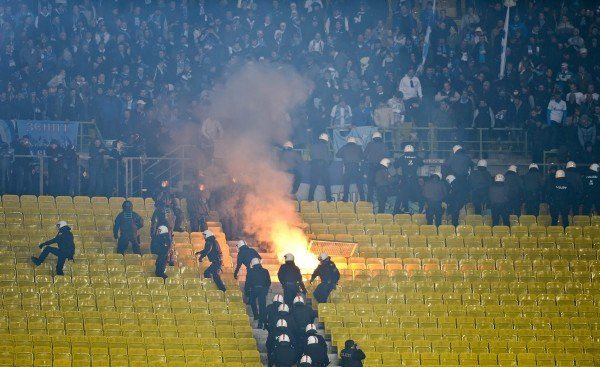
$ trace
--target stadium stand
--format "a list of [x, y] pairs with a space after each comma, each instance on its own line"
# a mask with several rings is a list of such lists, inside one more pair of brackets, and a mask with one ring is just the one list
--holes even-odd
[[547, 215], [511, 217], [512, 227], [487, 225], [490, 218], [463, 214], [458, 227], [445, 224], [439, 227], [425, 225], [422, 214], [374, 215], [369, 203], [332, 203], [300, 202], [298, 207], [314, 239], [358, 242], [358, 253], [351, 257], [333, 257], [342, 275], [339, 287], [332, 293], [329, 303], [318, 304], [319, 318], [332, 342], [340, 351], [348, 338], [356, 341], [367, 354], [366, 366], [456, 366], [460, 365], [511, 366], [593, 366], [600, 364], [597, 273], [600, 269], [598, 254], [600, 216], [571, 216], [571, 227], [549, 226]]
[[[199, 233], [175, 233], [175, 248], [178, 266], [168, 268], [169, 279], [153, 277], [154, 255], [148, 255], [149, 232], [146, 228], [142, 235], [144, 256], [115, 254], [115, 242], [112, 236], [112, 218], [119, 211], [124, 198], [21, 196], [3, 195], [0, 222], [0, 288], [2, 304], [0, 312], [0, 366], [225, 366], [230, 367], [257, 366], [261, 364], [240, 291], [233, 288], [226, 293], [218, 291], [212, 282], [203, 279], [194, 252], [202, 248], [204, 240]], [[67, 262], [64, 277], [53, 277], [53, 267], [48, 262], [34, 269], [29, 257], [38, 252], [37, 244], [43, 239], [54, 235], [54, 223], [58, 218], [69, 222], [75, 236], [76, 254], [73, 262]], [[217, 222], [209, 222], [209, 226], [222, 244], [225, 262], [225, 282], [233, 284], [231, 260], [224, 235]], [[137, 212], [148, 220], [153, 208], [151, 199], [131, 198]]]

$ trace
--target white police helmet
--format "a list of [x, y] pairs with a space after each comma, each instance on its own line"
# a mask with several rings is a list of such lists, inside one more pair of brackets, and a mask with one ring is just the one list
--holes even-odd
[[494, 181], [497, 182], [505, 182], [505, 178], [503, 174], [497, 174], [495, 177]]
[[168, 228], [165, 226], [159, 226], [158, 229], [158, 233], [161, 234], [165, 234], [169, 232]]
[[388, 168], [391, 162], [392, 161], [388, 158], [383, 158], [380, 162], [380, 164], [386, 167], [387, 168]]
[[564, 170], [557, 170], [555, 174], [555, 178], [563, 178], [565, 177], [565, 173]]
[[446, 181], [450, 184], [457, 178], [453, 175], [449, 175], [446, 177]]
[[261, 264], [261, 260], [258, 258], [253, 258], [250, 262], [250, 266], [251, 268], [257, 265]]
[[405, 146], [403, 151], [406, 153], [410, 153], [414, 152], [414, 146], [410, 144], [409, 144]]
[[319, 140], [327, 141], [327, 142], [329, 141], [329, 137], [327, 133], [322, 133], [321, 135], [320, 133]]
[[290, 253], [288, 253], [284, 255], [284, 259], [286, 262], [289, 261], [294, 261], [294, 255]]

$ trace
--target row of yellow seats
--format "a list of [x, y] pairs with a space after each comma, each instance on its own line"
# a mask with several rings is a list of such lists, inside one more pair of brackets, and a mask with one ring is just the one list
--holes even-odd
[[547, 330], [562, 330], [566, 329], [579, 330], [600, 330], [600, 318], [576, 317], [567, 318], [563, 317], [544, 318], [516, 317], [416, 317], [411, 316], [386, 316], [382, 317], [366, 316], [345, 316], [325, 316], [320, 319], [330, 329], [334, 327], [363, 327], [380, 332], [380, 328], [392, 328], [413, 329], [417, 328], [440, 329], [472, 328], [479, 329], [484, 329]]
[[111, 206], [116, 206], [120, 207], [125, 200], [130, 200], [132, 203], [140, 205], [149, 204], [153, 205], [154, 201], [152, 198], [131, 197], [127, 198], [121, 197], [99, 197], [77, 196], [72, 197], [70, 196], [46, 196], [24, 195], [20, 196], [16, 195], [6, 194], [1, 197], [1, 202], [5, 207], [5, 204], [12, 205], [15, 203], [25, 204], [38, 203], [54, 203], [58, 205], [63, 204], [74, 204], [81, 205], [90, 204], [97, 205], [108, 204]]
[[600, 288], [597, 284], [573, 281], [574, 282], [561, 282], [557, 281], [547, 282], [511, 281], [513, 282], [479, 280], [473, 281], [436, 280], [400, 281], [383, 279], [358, 282], [344, 282], [338, 286], [334, 295], [338, 297], [353, 299], [361, 298], [365, 300], [372, 298], [373, 302], [367, 303], [377, 303], [376, 299], [380, 299], [384, 296], [377, 294], [381, 292], [424, 293], [431, 293], [435, 292], [442, 293], [466, 293], [470, 292], [487, 293], [499, 293], [521, 295], [558, 294], [571, 294], [582, 300], [593, 299], [593, 292]]
[[[568, 304], [557, 305], [555, 299], [556, 295], [551, 295], [536, 304], [522, 305], [508, 304], [504, 305], [496, 304], [485, 305], [477, 304], [462, 304], [460, 295], [454, 296], [456, 301], [445, 304], [425, 304], [421, 303], [409, 304], [395, 304], [379, 302], [369, 304], [363, 303], [352, 304], [344, 303], [330, 303], [327, 308], [323, 311], [323, 315], [335, 315], [342, 316], [344, 312], [349, 315], [368, 316], [456, 316], [464, 316], [517, 317], [522, 315], [526, 317], [553, 317], [557, 316], [568, 317], [597, 317], [599, 312], [597, 302], [593, 304], [586, 303], [574, 305]], [[466, 299], [471, 296], [469, 294], [465, 294]], [[338, 311], [337, 307], [344, 311]], [[448, 298], [453, 297], [448, 294]]]
[[300, 201], [296, 203], [298, 211], [305, 212], [319, 211], [324, 212], [355, 212], [355, 210], [371, 209], [371, 214], [373, 207], [373, 203], [365, 201], [360, 201], [356, 203], [350, 202], [338, 201], [340, 202], [312, 201]]
[[570, 226], [565, 229], [561, 226], [533, 226], [529, 227], [523, 226], [493, 226], [482, 225], [478, 226], [464, 225], [460, 225], [456, 227], [448, 225], [442, 225], [438, 227], [424, 224], [420, 225], [414, 224], [381, 224], [377, 223], [365, 224], [359, 223], [353, 224], [335, 223], [337, 224], [313, 223], [310, 226], [310, 233], [317, 235], [329, 234], [338, 235], [349, 234], [347, 235], [357, 236], [356, 241], [367, 238], [360, 235], [379, 235], [384, 234], [389, 236], [393, 235], [416, 236], [439, 236], [443, 238], [459, 236], [500, 237], [570, 237], [574, 238], [581, 237], [594, 237], [600, 233], [600, 226]]
[[575, 365], [580, 366], [597, 366], [596, 362], [600, 363], [600, 358], [586, 354], [555, 354], [543, 353], [539, 354], [525, 353], [518, 354], [508, 353], [502, 353], [498, 354], [486, 353], [477, 354], [473, 353], [443, 353], [439, 354], [435, 353], [406, 353], [385, 352], [381, 353], [370, 353], [364, 365], [368, 367], [375, 366], [476, 366], [571, 366]]

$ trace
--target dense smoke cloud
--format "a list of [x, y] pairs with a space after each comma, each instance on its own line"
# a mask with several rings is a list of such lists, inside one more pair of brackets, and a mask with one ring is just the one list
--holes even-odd
[[211, 94], [208, 109], [202, 114], [220, 121], [223, 127], [223, 136], [216, 144], [216, 156], [221, 160], [228, 175], [237, 179], [246, 192], [242, 199], [242, 220], [244, 232], [262, 242], [275, 243], [279, 253], [278, 237], [284, 232], [292, 232], [282, 237], [299, 236], [294, 226], [300, 222], [293, 203], [288, 197], [292, 179], [279, 168], [273, 149], [273, 145], [280, 145], [289, 139], [294, 123], [290, 118], [290, 112], [305, 101], [311, 92], [311, 84], [291, 68], [252, 63], [248, 63], [230, 74], [224, 83], [216, 87]]

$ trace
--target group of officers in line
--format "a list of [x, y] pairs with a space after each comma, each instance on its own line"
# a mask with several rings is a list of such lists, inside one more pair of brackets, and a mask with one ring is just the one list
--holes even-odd
[[[449, 158], [444, 162], [441, 171], [426, 177], [419, 177], [418, 172], [424, 163], [411, 144], [405, 145], [400, 156], [392, 160], [380, 132], [374, 132], [371, 140], [363, 149], [354, 137], [347, 137], [347, 143], [338, 150], [335, 156], [343, 161], [343, 201], [348, 200], [350, 184], [356, 184], [360, 199], [372, 201], [375, 195], [378, 213], [384, 213], [389, 197], [396, 197], [392, 213], [407, 213], [425, 210], [428, 224], [441, 225], [443, 212], [442, 203], [446, 204], [446, 212], [453, 225], [458, 225], [459, 211], [469, 202], [473, 203], [476, 214], [480, 214], [486, 209], [490, 209], [494, 224], [510, 225], [508, 219], [511, 214], [523, 214], [538, 215], [541, 202], [549, 203], [552, 225], [557, 225], [560, 216], [562, 224], [566, 226], [569, 213], [588, 215], [594, 211], [600, 214], [600, 194], [599, 165], [595, 163], [587, 167], [577, 167], [576, 162], [569, 161], [563, 170], [555, 165], [550, 166], [546, 176], [535, 162], [530, 164], [526, 173], [520, 176], [516, 165], [510, 165], [505, 173], [493, 175], [488, 171], [486, 160], [479, 160], [475, 166], [473, 160], [462, 146], [455, 145]], [[309, 200], [313, 200], [316, 185], [323, 185], [325, 189], [325, 200], [332, 201], [329, 171], [329, 167], [333, 157], [330, 151], [329, 137], [325, 132], [311, 148]], [[283, 167], [294, 177], [292, 191], [294, 195], [299, 187], [301, 158], [291, 142], [286, 142], [280, 157]], [[367, 190], [366, 198], [362, 187], [366, 176]], [[419, 208], [410, 207], [411, 202]]]
[[[234, 277], [237, 279], [241, 266], [245, 265], [247, 271], [244, 292], [252, 311], [254, 319], [258, 321], [258, 327], [268, 331], [266, 344], [269, 366], [280, 367], [297, 366], [301, 367], [316, 366], [327, 366], [330, 362], [328, 355], [326, 342], [322, 335], [318, 334], [315, 323], [316, 313], [305, 301], [307, 290], [304, 284], [301, 271], [295, 263], [294, 255], [290, 253], [284, 255], [284, 262], [280, 267], [277, 275], [283, 290], [283, 295], [277, 293], [273, 298], [273, 302], [267, 306], [266, 300], [271, 284], [271, 278], [268, 270], [262, 267], [260, 254], [241, 239], [238, 243], [238, 254]], [[340, 278], [340, 274], [335, 264], [327, 254], [323, 253], [318, 256], [319, 264], [309, 280], [311, 284], [320, 277], [320, 283], [313, 292], [313, 298], [320, 303], [326, 302], [330, 294], [336, 287]], [[344, 348], [340, 353], [342, 367], [360, 367], [365, 356], [354, 341], [348, 340]]]

